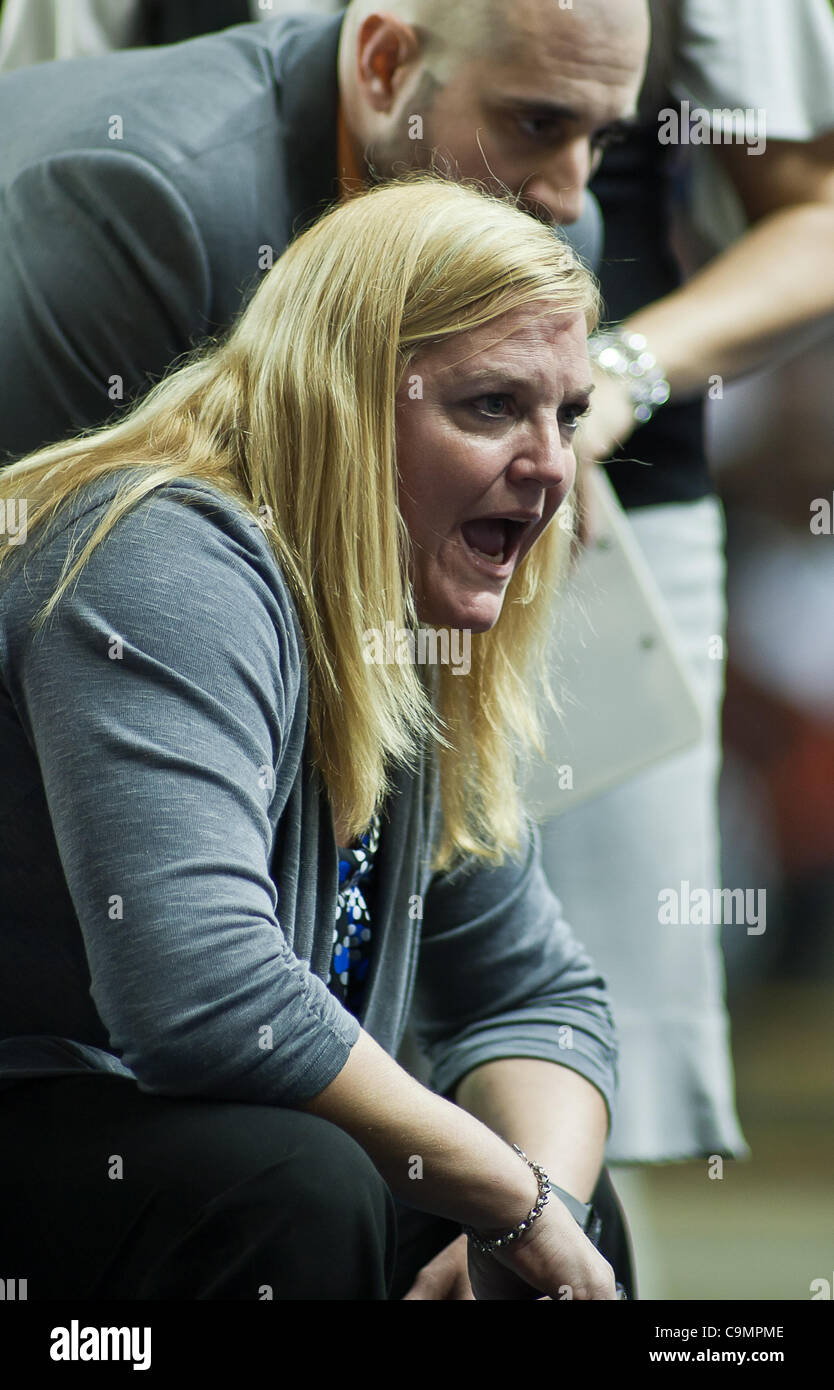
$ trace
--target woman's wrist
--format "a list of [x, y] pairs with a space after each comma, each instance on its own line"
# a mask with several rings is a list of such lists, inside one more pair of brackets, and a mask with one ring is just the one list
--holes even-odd
[[619, 381], [629, 396], [635, 422], [641, 424], [647, 423], [661, 406], [668, 402], [670, 395], [670, 385], [644, 334], [619, 324], [594, 334], [588, 343], [591, 360], [601, 369]]
[[352, 1135], [369, 1154], [394, 1196], [411, 1206], [473, 1228], [480, 1234], [502, 1234], [523, 1220], [537, 1199], [539, 1185], [533, 1171], [494, 1130], [459, 1106], [420, 1085], [362, 1029], [343, 1069], [320, 1094], [298, 1106], [336, 1124]]
[[535, 1175], [537, 1182], [537, 1195], [533, 1204], [521, 1220], [499, 1232], [477, 1231], [470, 1226], [465, 1226], [464, 1231], [473, 1241], [477, 1249], [483, 1254], [493, 1253], [495, 1249], [503, 1248], [520, 1240], [540, 1217], [550, 1197], [550, 1184], [548, 1176], [540, 1165], [529, 1159], [519, 1146], [514, 1144], [513, 1149]]
[[483, 1219], [461, 1222], [467, 1234], [473, 1233], [483, 1240], [488, 1241], [506, 1236], [510, 1231], [518, 1229], [522, 1222], [527, 1222], [541, 1197], [541, 1185], [533, 1169], [512, 1150], [507, 1149], [517, 1167], [499, 1192], [495, 1194]]

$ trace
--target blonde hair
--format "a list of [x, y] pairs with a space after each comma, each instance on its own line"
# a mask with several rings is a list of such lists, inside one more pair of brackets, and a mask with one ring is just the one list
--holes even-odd
[[[540, 655], [570, 536], [552, 522], [518, 566], [507, 586], [500, 618], [490, 631], [472, 636], [470, 673], [367, 661], [362, 632], [419, 627], [409, 576], [410, 537], [398, 507], [395, 396], [411, 360], [425, 347], [529, 304], [548, 312], [584, 313], [591, 328], [599, 310], [597, 284], [554, 232], [506, 201], [428, 173], [380, 186], [332, 210], [291, 244], [270, 270], [226, 339], [201, 347], [117, 421], [67, 442], [47, 447], [0, 471], [0, 498], [25, 497], [29, 533], [49, 521], [75, 492], [106, 474], [140, 472], [117, 493], [77, 559], [68, 553], [57, 587], [33, 621], [40, 628], [91, 554], [125, 513], [176, 477], [203, 480], [243, 506], [261, 525], [297, 607], [307, 648], [311, 753], [338, 817], [353, 836], [363, 831], [391, 788], [389, 763], [414, 767], [428, 744], [439, 757], [443, 831], [432, 865], [444, 869], [459, 852], [501, 863], [506, 849], [518, 850], [521, 806], [515, 757], [531, 746], [543, 753], [536, 696], [555, 702]], [[1, 566], [21, 547], [4, 547]], [[534, 664], [541, 689], [532, 689]]]

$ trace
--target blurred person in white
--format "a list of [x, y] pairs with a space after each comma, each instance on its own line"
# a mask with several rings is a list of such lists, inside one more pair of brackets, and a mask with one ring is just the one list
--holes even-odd
[[[788, 361], [729, 387], [724, 400], [711, 405], [707, 416], [710, 452], [728, 519], [728, 604], [731, 620], [729, 655], [736, 679], [726, 724], [721, 790], [722, 848], [725, 875], [768, 884], [768, 915], [778, 920], [768, 943], [725, 930], [723, 940], [730, 999], [749, 994], [766, 981], [831, 979], [834, 974], [834, 778], [834, 552], [829, 533], [814, 531], [820, 500], [830, 505], [834, 483], [834, 400], [829, 386], [834, 376], [834, 323], [825, 337]], [[754, 718], [741, 705], [745, 697], [755, 702]], [[778, 923], [791, 924], [789, 935]]]
[[2, 0], [0, 11], [0, 73], [40, 62], [84, 56], [93, 56], [135, 43], [139, 35], [142, 18], [142, 0]]
[[166, 5], [165, 0], [0, 0], [0, 73], [39, 62], [101, 54], [112, 50], [148, 42], [171, 42], [197, 32], [207, 32], [251, 19], [257, 21], [299, 11], [333, 14], [343, 7], [337, 0], [218, 0], [190, 0], [189, 4]]
[[[703, 396], [795, 349], [798, 335], [825, 324], [834, 310], [834, 15], [827, 0], [679, 0], [653, 8], [655, 49], [641, 100], [641, 127], [629, 151], [611, 151], [592, 185], [604, 211], [607, 240], [601, 275], [608, 314], [625, 334], [642, 334], [670, 387], [670, 400], [645, 424], [635, 419], [635, 401], [624, 376], [595, 368], [594, 408], [576, 450], [586, 472], [606, 460], [639, 542], [669, 605], [709, 716], [704, 743], [542, 827], [544, 870], [607, 976], [621, 1039], [621, 1098], [606, 1153], [609, 1164], [651, 1164], [710, 1156], [749, 1157], [735, 1110], [719, 925], [665, 925], [657, 920], [660, 890], [721, 886], [717, 794], [724, 667], [713, 639], [725, 635], [724, 519], [699, 442]], [[675, 183], [662, 161], [670, 154], [694, 165], [692, 218], [711, 239], [713, 258], [685, 283], [652, 292], [652, 276], [662, 258], [672, 261], [668, 206]], [[669, 130], [669, 94], [707, 131], [709, 143], [695, 143], [684, 120], [671, 153], [659, 134]], [[739, 107], [756, 113], [766, 140], [730, 143]], [[642, 1184], [619, 1169], [616, 1184], [627, 1195], [638, 1257], [642, 1254], [632, 1206]], [[643, 1296], [652, 1296], [644, 1269]], [[658, 216], [645, 203], [656, 196]]]

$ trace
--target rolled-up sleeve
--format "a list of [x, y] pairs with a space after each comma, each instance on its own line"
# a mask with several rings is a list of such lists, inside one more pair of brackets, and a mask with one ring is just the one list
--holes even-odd
[[[39, 762], [58, 851], [83, 938], [91, 977], [90, 993], [115, 1051], [147, 1092], [291, 1104], [317, 1094], [338, 1074], [359, 1034], [359, 1025], [291, 947], [276, 913], [277, 893], [270, 871], [274, 834], [270, 815], [300, 688], [299, 635], [270, 573], [265, 541], [257, 527], [223, 525], [223, 502], [210, 513], [159, 493], [123, 518], [91, 558], [42, 631], [19, 641], [16, 696]], [[55, 579], [66, 549], [66, 533], [45, 546], [45, 572]], [[35, 587], [39, 605], [53, 586]], [[99, 522], [103, 511], [96, 508], [82, 519]]]
[[522, 850], [496, 868], [470, 857], [448, 872], [434, 875], [423, 905], [423, 934], [411, 1021], [415, 1037], [432, 1065], [431, 1086], [442, 1095], [450, 1095], [468, 1070], [504, 1056], [539, 1058], [566, 1066], [585, 1076], [600, 1091], [612, 1117], [616, 1087], [616, 1037], [604, 980], [565, 920], [540, 866], [540, 835], [534, 822], [525, 816]]

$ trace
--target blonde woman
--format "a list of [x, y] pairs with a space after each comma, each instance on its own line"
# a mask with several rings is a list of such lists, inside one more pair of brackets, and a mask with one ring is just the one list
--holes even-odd
[[[5, 1273], [28, 1276], [28, 1298], [616, 1298], [614, 1271], [581, 1228], [600, 1173], [615, 1086], [615, 1041], [603, 982], [564, 921], [539, 868], [538, 837], [516, 793], [516, 760], [537, 738], [535, 674], [567, 537], [554, 517], [574, 483], [573, 432], [588, 403], [587, 329], [596, 319], [596, 288], [568, 249], [537, 221], [481, 192], [424, 176], [379, 188], [331, 212], [285, 251], [226, 340], [198, 353], [117, 423], [30, 456], [1, 474], [0, 619], [0, 901], [0, 1081], [4, 1085], [0, 1169]], [[434, 1068], [429, 1090], [395, 1061], [409, 1011]]]

